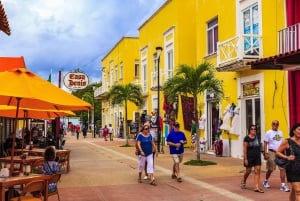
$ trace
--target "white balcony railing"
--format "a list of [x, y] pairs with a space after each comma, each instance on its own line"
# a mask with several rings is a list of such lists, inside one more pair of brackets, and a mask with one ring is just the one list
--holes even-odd
[[102, 95], [107, 92], [108, 92], [109, 88], [108, 86], [108, 82], [102, 82], [102, 86], [101, 86], [96, 89], [95, 89], [94, 93], [94, 97], [97, 97]]
[[293, 25], [279, 31], [278, 34], [278, 53], [281, 54], [300, 49], [300, 23]]
[[246, 59], [256, 59], [261, 57], [262, 55], [262, 38], [260, 35], [250, 34], [244, 34], [242, 35], [233, 37], [221, 42], [218, 42], [217, 47], [217, 64], [219, 67], [231, 64], [235, 62], [240, 61]]

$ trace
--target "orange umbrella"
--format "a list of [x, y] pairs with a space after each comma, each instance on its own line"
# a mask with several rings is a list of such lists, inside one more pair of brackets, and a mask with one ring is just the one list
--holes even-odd
[[[41, 119], [52, 119], [58, 117], [62, 117], [73, 116], [77, 115], [73, 112], [68, 110], [42, 110], [26, 108], [19, 108], [18, 119], [28, 118]], [[16, 118], [16, 108], [17, 107], [13, 106], [0, 105], [0, 117]]]
[[[16, 113], [15, 118], [19, 118], [19, 107], [26, 108], [48, 110], [91, 110], [92, 106], [88, 103], [57, 87], [53, 85], [49, 82], [36, 75], [27, 69], [25, 68], [18, 68], [0, 72], [0, 105], [16, 106]], [[10, 175], [12, 175], [13, 169], [13, 165], [14, 145], [11, 151], [11, 168]], [[17, 125], [17, 121], [15, 121], [14, 129], [14, 133], [16, 134]], [[15, 134], [13, 136], [13, 146], [15, 143]]]
[[16, 106], [19, 104], [20, 107], [47, 110], [92, 110], [92, 105], [71, 94], [59, 88], [47, 81], [36, 75], [27, 69], [25, 68], [18, 68], [1, 72], [0, 73], [0, 105]]

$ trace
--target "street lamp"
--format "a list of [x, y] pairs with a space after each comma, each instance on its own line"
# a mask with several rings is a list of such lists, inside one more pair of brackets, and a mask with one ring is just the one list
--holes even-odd
[[160, 56], [163, 49], [163, 48], [159, 46], [157, 47], [156, 48], [156, 54], [157, 70], [157, 102], [157, 107], [158, 123], [157, 128], [158, 142], [157, 146], [158, 152], [160, 152], [161, 136], [160, 119]]
[[93, 129], [93, 134], [94, 138], [96, 138], [95, 123], [95, 93], [96, 87], [94, 86], [92, 87], [93, 93], [93, 113], [92, 117]]

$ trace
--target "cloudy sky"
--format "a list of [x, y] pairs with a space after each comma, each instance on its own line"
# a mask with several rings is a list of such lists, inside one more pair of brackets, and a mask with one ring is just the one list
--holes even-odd
[[101, 60], [116, 43], [124, 36], [138, 36], [138, 27], [160, 7], [167, 0], [1, 0], [9, 21], [11, 32], [10, 37], [0, 31], [0, 56], [24, 56], [26, 65], [30, 70], [47, 80], [52, 68], [52, 82], [57, 85], [58, 75], [58, 71], [61, 70], [63, 74], [78, 68], [87, 74], [90, 78], [92, 82], [99, 82], [100, 78]]

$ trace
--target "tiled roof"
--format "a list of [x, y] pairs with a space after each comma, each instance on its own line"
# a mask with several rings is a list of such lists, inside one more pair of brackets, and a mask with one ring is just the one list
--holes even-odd
[[21, 57], [0, 57], [0, 72], [3, 71], [15, 68], [26, 68], [24, 59], [21, 55]]
[[8, 35], [12, 34], [11, 33], [11, 32], [8, 21], [5, 11], [2, 5], [2, 3], [0, 0], [0, 30], [7, 34]]
[[299, 67], [300, 61], [300, 49], [296, 49], [298, 50], [295, 50], [281, 54], [276, 55], [274, 56], [258, 59], [254, 61], [248, 62], [248, 65], [251, 65], [251, 68], [254, 69], [284, 69], [284, 66], [291, 66], [298, 65]]

